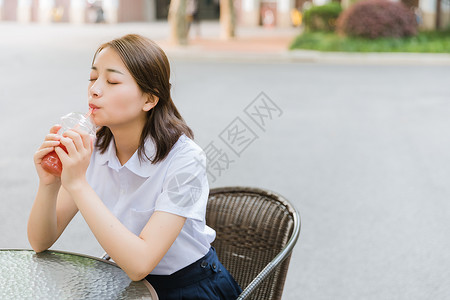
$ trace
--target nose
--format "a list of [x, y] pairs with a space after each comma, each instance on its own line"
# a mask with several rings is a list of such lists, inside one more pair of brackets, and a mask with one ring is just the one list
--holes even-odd
[[99, 86], [94, 83], [89, 89], [89, 93], [92, 98], [97, 98], [102, 96], [102, 91]]

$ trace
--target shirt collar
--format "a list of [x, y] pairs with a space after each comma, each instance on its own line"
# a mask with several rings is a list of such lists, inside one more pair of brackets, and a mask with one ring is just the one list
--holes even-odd
[[[130, 159], [123, 165], [121, 165], [117, 157], [115, 148], [114, 139], [112, 139], [106, 151], [102, 154], [98, 152], [97, 154], [98, 156], [97, 160], [96, 160], [98, 164], [103, 165], [107, 164], [109, 168], [118, 171], [125, 167], [132, 172], [141, 177], [151, 177], [155, 173], [158, 163], [156, 165], [151, 163], [147, 158], [140, 160], [138, 154], [137, 150]], [[144, 144], [145, 152], [149, 158], [153, 158], [156, 153], [156, 147], [152, 138], [148, 136]]]

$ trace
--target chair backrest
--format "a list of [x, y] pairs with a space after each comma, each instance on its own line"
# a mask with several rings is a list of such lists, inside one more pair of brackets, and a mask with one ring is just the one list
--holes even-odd
[[[249, 289], [250, 282], [257, 287], [251, 289], [251, 296], [247, 299], [281, 299], [291, 254], [300, 232], [300, 220], [298, 212], [286, 199], [272, 192], [256, 188], [236, 187], [228, 187], [211, 189], [206, 214], [206, 221], [209, 226], [216, 230], [217, 235], [213, 245], [216, 249], [219, 258], [222, 263], [230, 272], [243, 289]], [[255, 283], [257, 276], [260, 282]]]

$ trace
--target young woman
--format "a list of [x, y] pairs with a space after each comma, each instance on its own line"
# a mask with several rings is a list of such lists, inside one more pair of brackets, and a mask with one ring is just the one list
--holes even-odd
[[[209, 190], [206, 172], [206, 158], [201, 149], [192, 141], [193, 135], [172, 101], [170, 91], [170, 67], [166, 55], [154, 42], [139, 35], [128, 35], [101, 45], [95, 53], [91, 69], [88, 91], [89, 106], [92, 111], [91, 117], [98, 127], [95, 147], [89, 135], [77, 129], [66, 131], [62, 137], [56, 134], [60, 126], [54, 125], [34, 156], [35, 166], [40, 179], [38, 191], [28, 220], [28, 235], [31, 246], [37, 252], [44, 251], [53, 245], [76, 213], [80, 211], [99, 243], [115, 262], [135, 281], [146, 278], [154, 287], [161, 299], [235, 299], [242, 290], [218, 260], [215, 250], [210, 245], [215, 237], [215, 231], [205, 224], [205, 213]], [[41, 165], [42, 158], [54, 149], [58, 155], [63, 165], [61, 177], [56, 177], [44, 171]], [[62, 149], [61, 145], [66, 147], [67, 153]]]

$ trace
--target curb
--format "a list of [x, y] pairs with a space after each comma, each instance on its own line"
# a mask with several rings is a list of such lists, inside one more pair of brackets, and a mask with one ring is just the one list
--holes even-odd
[[307, 61], [321, 63], [335, 63], [358, 64], [384, 64], [415, 65], [450, 65], [450, 54], [442, 53], [361, 53], [333, 52], [305, 51], [307, 50], [292, 50], [289, 54], [293, 61]]
[[450, 66], [450, 54], [440, 53], [433, 54], [427, 53], [357, 53], [335, 52], [324, 52], [308, 50], [288, 50], [277, 52], [268, 52], [264, 53], [258, 52], [246, 52], [232, 51], [228, 52], [222, 51], [211, 51], [207, 49], [203, 49], [190, 46], [185, 48], [167, 47], [162, 47], [170, 59], [192, 61], [203, 61], [207, 62], [218, 61], [228, 62], [269, 63], [313, 63], [336, 64], [341, 64], [388, 65], [429, 65]]

